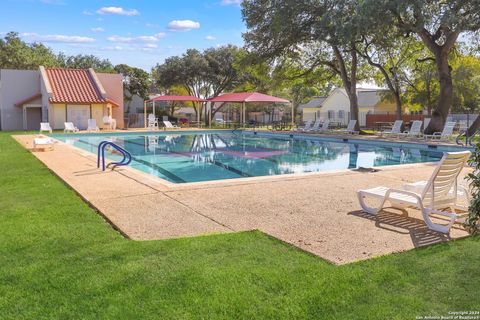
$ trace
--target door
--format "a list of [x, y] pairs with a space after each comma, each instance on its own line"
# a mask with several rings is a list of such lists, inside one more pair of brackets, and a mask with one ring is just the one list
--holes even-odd
[[67, 122], [73, 122], [74, 125], [81, 130], [83, 130], [87, 129], [88, 125], [88, 120], [90, 117], [90, 105], [67, 105]]
[[26, 130], [39, 130], [40, 126], [40, 124], [42, 121], [42, 110], [41, 106], [39, 107], [29, 107], [25, 109], [26, 115]]

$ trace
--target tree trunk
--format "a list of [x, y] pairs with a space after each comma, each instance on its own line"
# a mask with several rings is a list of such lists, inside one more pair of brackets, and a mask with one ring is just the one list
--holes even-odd
[[440, 89], [440, 93], [437, 107], [435, 109], [432, 113], [431, 121], [429, 125], [426, 130], [426, 134], [431, 134], [434, 132], [440, 132], [442, 131], [451, 108], [453, 103], [453, 84], [452, 80], [451, 71], [448, 61], [448, 52], [442, 48], [437, 52], [436, 57], [436, 62], [438, 75], [439, 79]]
[[394, 98], [396, 106], [396, 119], [398, 120], [402, 120], [402, 104], [400, 95], [398, 92], [394, 92]]
[[360, 130], [359, 120], [359, 116], [358, 101], [356, 89], [357, 73], [357, 65], [358, 61], [357, 57], [357, 53], [354, 49], [350, 51], [351, 57], [351, 66], [350, 75], [348, 72], [342, 54], [340, 50], [337, 46], [331, 46], [334, 52], [337, 59], [339, 73], [343, 84], [348, 96], [350, 104], [350, 120], [357, 120], [355, 128], [355, 132]]

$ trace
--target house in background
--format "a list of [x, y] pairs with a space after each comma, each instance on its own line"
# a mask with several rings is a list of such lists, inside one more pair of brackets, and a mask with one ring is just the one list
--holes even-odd
[[124, 128], [123, 88], [122, 75], [118, 74], [97, 73], [92, 69], [77, 69], [45, 68], [41, 66], [38, 70], [12, 70], [4, 69], [0, 70], [0, 130], [38, 130], [41, 122], [49, 122], [52, 129], [64, 129], [64, 122], [72, 122], [80, 129], [86, 129], [89, 118], [95, 119], [99, 127], [103, 127], [103, 116], [110, 116], [115, 119], [119, 128]]
[[303, 121], [312, 120], [314, 121], [316, 118], [320, 116], [320, 115], [322, 104], [326, 99], [326, 97], [316, 97], [309, 101], [308, 103], [299, 105], [297, 112], [297, 114], [301, 113]]
[[[344, 88], [336, 88], [321, 102], [318, 108], [318, 98], [312, 100], [312, 108], [313, 112], [303, 112], [304, 120], [310, 119], [318, 117], [325, 118], [343, 125], [347, 124], [350, 118], [350, 101]], [[366, 114], [380, 114], [395, 113], [396, 107], [394, 101], [384, 100], [382, 95], [388, 91], [384, 89], [371, 89], [357, 88], [357, 93], [359, 109], [359, 124], [363, 127], [366, 123]]]

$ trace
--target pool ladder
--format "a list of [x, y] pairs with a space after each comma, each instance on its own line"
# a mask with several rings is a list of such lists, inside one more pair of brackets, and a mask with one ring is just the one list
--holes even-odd
[[105, 171], [106, 166], [105, 165], [105, 149], [107, 146], [111, 146], [123, 155], [123, 159], [121, 161], [108, 163], [107, 167], [112, 164], [112, 165], [117, 166], [125, 166], [131, 163], [132, 159], [130, 152], [129, 152], [123, 148], [116, 144], [110, 141], [103, 141], [98, 145], [97, 156], [97, 168], [101, 167], [100, 166], [100, 160], [102, 160], [102, 171]]

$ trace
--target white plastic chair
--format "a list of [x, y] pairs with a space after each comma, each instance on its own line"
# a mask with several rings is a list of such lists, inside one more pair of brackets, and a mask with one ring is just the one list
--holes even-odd
[[313, 120], [309, 119], [310, 120], [306, 120], [303, 127], [299, 127], [293, 130], [294, 131], [308, 131], [311, 127], [313, 123]]
[[36, 150], [38, 148], [47, 149], [53, 149], [54, 147], [54, 141], [52, 138], [48, 137], [37, 137], [33, 139], [33, 146]]
[[355, 127], [357, 122], [357, 120], [350, 120], [346, 129], [339, 130], [342, 132], [353, 134], [359, 134], [359, 131], [355, 131]]
[[315, 130], [312, 131], [324, 132], [329, 130], [330, 121], [331, 120], [327, 119], [322, 123], [321, 127]]
[[[432, 175], [421, 191], [417, 192], [408, 190], [388, 188], [383, 186], [369, 189], [357, 191], [358, 199], [363, 211], [376, 216], [385, 206], [388, 201], [395, 208], [413, 207], [420, 210], [424, 220], [429, 229], [439, 232], [448, 233], [454, 222], [463, 215], [456, 213], [454, 209], [468, 210], [465, 206], [457, 204], [458, 177], [470, 156], [470, 151], [445, 153]], [[450, 219], [446, 225], [435, 223], [431, 220], [430, 214], [442, 216]], [[381, 200], [381, 204], [376, 207], [370, 207], [364, 202], [367, 197]]]
[[46, 132], [52, 133], [52, 129], [49, 123], [47, 122], [41, 122], [40, 124], [40, 128], [39, 133], [42, 133], [44, 131], [48, 131]]
[[446, 139], [450, 138], [453, 134], [454, 129], [456, 125], [456, 122], [447, 122], [444, 127], [442, 132], [434, 132], [433, 134], [429, 135], [424, 135], [425, 139], [431, 138], [432, 139]]
[[103, 124], [106, 125], [107, 125], [108, 129], [115, 130], [116, 128], [116, 119], [115, 119], [110, 116], [104, 116], [103, 119]]
[[79, 129], [77, 127], [76, 128], [72, 122], [66, 122], [64, 123], [65, 129], [64, 127], [64, 132], [70, 132], [75, 133], [79, 131]]
[[158, 120], [155, 116], [154, 114], [149, 114], [147, 120], [147, 124], [148, 128], [153, 129], [158, 129]]
[[403, 122], [403, 120], [396, 120], [391, 130], [387, 131], [384, 131], [380, 133], [380, 135], [387, 134], [392, 134], [396, 135], [401, 134], [401, 129]]
[[96, 119], [88, 119], [88, 124], [87, 131], [90, 132], [97, 132], [99, 131], [99, 127], [97, 126]]
[[425, 131], [431, 121], [431, 118], [424, 118], [423, 123], [423, 131]]
[[180, 128], [176, 125], [174, 125], [169, 121], [163, 121], [163, 122], [165, 126], [165, 128], [170, 129], [177, 129]]
[[405, 132], [399, 134], [399, 136], [417, 137], [422, 135], [421, 129], [423, 124], [422, 121], [416, 120], [417, 121], [413, 121], [409, 131], [405, 131]]

